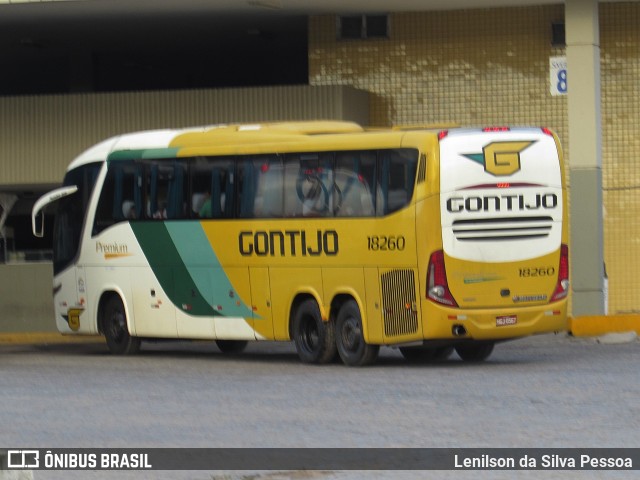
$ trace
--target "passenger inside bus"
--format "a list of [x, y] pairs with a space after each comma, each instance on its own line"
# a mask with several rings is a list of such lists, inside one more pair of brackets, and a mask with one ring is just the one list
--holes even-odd
[[130, 200], [124, 200], [122, 206], [122, 212], [125, 219], [135, 219], [136, 215], [135, 202], [134, 202]]

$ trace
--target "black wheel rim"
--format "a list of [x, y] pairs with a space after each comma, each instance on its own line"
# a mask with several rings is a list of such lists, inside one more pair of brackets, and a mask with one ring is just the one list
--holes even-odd
[[302, 323], [302, 327], [300, 331], [299, 336], [300, 343], [303, 347], [308, 353], [313, 353], [317, 350], [320, 343], [320, 336], [315, 320], [311, 317], [306, 317]]
[[357, 353], [361, 347], [362, 343], [362, 332], [359, 321], [353, 317], [349, 317], [344, 322], [341, 331], [341, 342], [346, 352], [351, 353]]
[[126, 334], [126, 321], [123, 312], [117, 311], [112, 313], [109, 329], [110, 336], [113, 341], [118, 344], [122, 343], [125, 338]]

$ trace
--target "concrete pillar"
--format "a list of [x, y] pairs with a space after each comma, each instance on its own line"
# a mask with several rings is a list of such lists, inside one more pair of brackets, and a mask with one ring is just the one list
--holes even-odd
[[604, 289], [603, 230], [601, 110], [599, 24], [598, 0], [565, 0], [565, 20], [567, 51], [570, 185], [571, 281], [573, 293], [572, 316], [604, 314]]

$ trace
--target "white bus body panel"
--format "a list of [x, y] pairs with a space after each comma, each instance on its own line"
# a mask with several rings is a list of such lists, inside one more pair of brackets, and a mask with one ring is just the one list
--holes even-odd
[[[561, 171], [556, 144], [553, 137], [544, 133], [539, 129], [513, 129], [506, 132], [458, 131], [452, 132], [440, 142], [440, 174], [442, 230], [444, 251], [449, 256], [463, 260], [483, 262], [508, 262], [533, 258], [548, 254], [558, 249], [562, 239], [563, 204]], [[507, 153], [510, 145], [514, 145], [512, 160], [518, 157], [519, 164], [496, 175], [490, 172], [491, 168], [482, 164], [482, 155], [490, 145], [499, 145]], [[455, 229], [456, 222], [464, 223], [467, 227]], [[530, 235], [530, 240], [518, 238], [526, 235]], [[490, 238], [499, 238], [499, 249], [496, 242]], [[480, 221], [478, 226], [469, 225], [475, 221]], [[509, 234], [514, 237], [514, 242], [508, 239]], [[537, 235], [544, 234], [544, 238]]]

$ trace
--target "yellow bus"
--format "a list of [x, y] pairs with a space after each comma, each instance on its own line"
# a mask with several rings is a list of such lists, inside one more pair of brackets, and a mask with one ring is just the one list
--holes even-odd
[[381, 346], [397, 347], [409, 361], [431, 361], [446, 358], [454, 351], [465, 361], [482, 361], [490, 355], [496, 342], [565, 329], [568, 287], [567, 206], [561, 151], [557, 137], [546, 128], [407, 128], [368, 130], [349, 122], [315, 121], [222, 126], [134, 133], [111, 138], [85, 151], [69, 165], [62, 187], [42, 196], [32, 211], [34, 234], [42, 235], [41, 213], [46, 205], [56, 201], [53, 254], [55, 320], [63, 334], [102, 334], [114, 354], [133, 354], [146, 339], [213, 339], [223, 352], [240, 352], [250, 340], [293, 341], [302, 362], [328, 363], [338, 356], [347, 365], [373, 364]]

